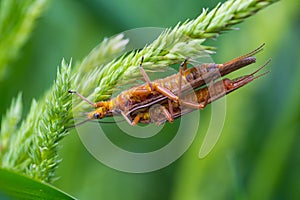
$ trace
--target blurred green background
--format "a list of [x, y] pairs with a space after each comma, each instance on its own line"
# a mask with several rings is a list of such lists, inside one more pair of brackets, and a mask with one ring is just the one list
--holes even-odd
[[[189, 199], [300, 199], [300, 145], [300, 103], [300, 59], [299, 54], [300, 16], [298, 0], [288, 0], [274, 4], [237, 26], [241, 30], [224, 33], [219, 38], [206, 43], [218, 47], [217, 52], [213, 57], [216, 62], [223, 62], [254, 49], [265, 42], [265, 50], [257, 56], [259, 64], [263, 64], [267, 59], [272, 58], [269, 68], [271, 73], [227, 97], [227, 109], [225, 125], [220, 140], [206, 159], [198, 159], [198, 153], [203, 136], [200, 129], [196, 139], [186, 153], [179, 159], [164, 169], [144, 174], [129, 174], [110, 169], [93, 158], [83, 146], [77, 134], [73, 132], [63, 140], [60, 155], [63, 160], [57, 172], [59, 179], [53, 185], [80, 199], [172, 199], [176, 200]], [[194, 18], [201, 13], [203, 7], [213, 8], [219, 1], [189, 0], [184, 1], [160, 0], [141, 1], [137, 0], [97, 0], [53, 0], [37, 23], [33, 33], [16, 60], [10, 63], [9, 74], [0, 84], [0, 103], [1, 115], [6, 111], [12, 98], [22, 90], [25, 114], [28, 110], [32, 98], [40, 98], [52, 84], [56, 74], [57, 67], [63, 58], [79, 61], [104, 38], [132, 28], [143, 27], [170, 27], [189, 18]], [[234, 76], [250, 73], [253, 68], [234, 73]], [[203, 123], [205, 127], [205, 116], [209, 117], [209, 113], [204, 112]]]

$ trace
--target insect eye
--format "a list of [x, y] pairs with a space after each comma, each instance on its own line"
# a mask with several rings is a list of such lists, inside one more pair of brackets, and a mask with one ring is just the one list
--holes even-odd
[[100, 114], [98, 113], [94, 113], [93, 117], [95, 118], [93, 119], [99, 119], [100, 118]]

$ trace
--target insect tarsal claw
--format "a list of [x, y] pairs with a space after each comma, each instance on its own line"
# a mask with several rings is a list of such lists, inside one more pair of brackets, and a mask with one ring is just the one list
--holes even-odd
[[69, 91], [67, 92], [72, 94], [77, 92], [74, 90], [67, 90]]

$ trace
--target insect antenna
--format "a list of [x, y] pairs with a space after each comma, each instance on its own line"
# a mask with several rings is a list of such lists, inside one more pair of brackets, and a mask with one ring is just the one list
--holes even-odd
[[271, 71], [267, 71], [254, 77], [253, 80], [257, 79], [269, 73]]
[[87, 122], [91, 122], [103, 124], [110, 124], [124, 122], [125, 120], [126, 119], [121, 119], [113, 121], [102, 121], [95, 119], [96, 120], [86, 119], [82, 121], [77, 123], [72, 126], [67, 127], [67, 129], [71, 129], [79, 126], [86, 123]]
[[91, 121], [92, 122], [96, 122], [104, 124], [109, 124], [123, 122], [126, 120], [124, 119], [119, 119], [121, 120], [109, 121], [99, 121], [101, 120], [95, 121], [97, 120], [93, 121], [95, 120]]
[[252, 51], [246, 54], [239, 57], [233, 59], [228, 62], [227, 62], [222, 65], [227, 65], [227, 64], [236, 62], [240, 60], [244, 60], [243, 59], [251, 57], [263, 50], [263, 48], [265, 45], [265, 43], [263, 43], [263, 44], [259, 46], [259, 47]]
[[269, 59], [269, 60], [256, 70], [250, 74], [248, 75], [243, 76], [232, 80], [235, 82], [244, 85], [248, 83], [265, 75], [271, 71], [269, 71], [263, 72], [263, 73], [256, 76], [254, 75], [260, 71], [270, 63], [271, 59]]
[[[265, 63], [259, 68], [255, 71], [248, 76], [253, 76], [258, 72], [268, 65], [271, 61], [271, 59], [270, 59], [265, 62], [267, 63]], [[265, 75], [266, 74], [270, 72], [271, 71], [267, 71], [254, 77], [254, 79], [258, 78]]]
[[67, 129], [71, 129], [79, 126], [91, 120], [89, 119], [85, 119], [87, 120], [84, 120], [78, 123], [73, 125], [73, 126], [66, 127]]

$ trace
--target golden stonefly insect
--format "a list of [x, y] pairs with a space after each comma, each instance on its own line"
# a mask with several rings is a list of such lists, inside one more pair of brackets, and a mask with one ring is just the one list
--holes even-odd
[[[95, 110], [87, 114], [87, 118], [84, 122], [91, 120], [98, 120], [106, 117], [110, 117], [117, 114], [122, 115], [130, 125], [134, 126], [138, 123], [154, 123], [161, 124], [167, 121], [171, 122], [175, 119], [183, 115], [196, 109], [203, 109], [206, 105], [235, 90], [243, 86], [257, 78], [267, 73], [267, 72], [257, 76], [254, 75], [265, 66], [270, 60], [264, 65], [250, 75], [246, 75], [232, 80], [225, 78], [216, 82], [217, 79], [241, 68], [256, 62], [254, 55], [263, 49], [264, 44], [253, 51], [237, 58], [231, 60], [222, 64], [208, 63], [203, 64], [189, 68], [187, 68], [187, 59], [179, 66], [179, 72], [170, 76], [152, 81], [142, 67], [143, 58], [139, 68], [143, 76], [145, 83], [141, 85], [131, 88], [122, 92], [114, 98], [106, 101], [102, 101], [94, 103], [84, 97], [76, 91], [69, 90], [69, 93], [73, 93], [93, 106]], [[156, 104], [160, 104], [157, 108], [150, 112], [150, 107]], [[192, 95], [188, 88], [193, 88]], [[206, 83], [209, 83], [207, 87]]]

